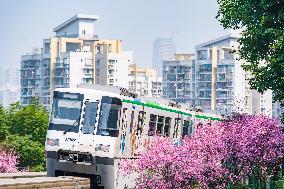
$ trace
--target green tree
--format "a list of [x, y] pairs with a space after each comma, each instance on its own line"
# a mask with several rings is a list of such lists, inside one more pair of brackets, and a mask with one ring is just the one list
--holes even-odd
[[251, 72], [253, 76], [249, 81], [252, 88], [257, 90], [259, 92], [263, 92], [268, 89], [272, 89], [274, 93], [274, 101], [282, 101], [284, 98], [284, 25], [284, 0], [217, 0], [219, 7], [217, 17], [224, 28], [243, 29], [242, 36], [240, 40], [240, 48], [239, 50], [240, 58], [245, 60], [249, 63], [243, 65], [244, 70]]
[[6, 138], [9, 134], [9, 122], [7, 116], [6, 110], [1, 106], [0, 107], [0, 142], [6, 139]]
[[9, 110], [9, 119], [11, 123], [11, 125], [10, 130], [11, 134], [22, 136], [30, 136], [30, 138], [34, 141], [36, 141], [43, 145], [45, 141], [46, 131], [48, 125], [48, 121], [49, 115], [48, 113], [43, 106], [40, 105], [38, 99], [34, 98], [31, 102], [30, 105], [24, 107], [20, 107], [16, 104], [12, 105], [10, 109]]
[[20, 167], [29, 167], [31, 171], [44, 171], [45, 169], [45, 154], [44, 145], [43, 145], [37, 141], [33, 141], [29, 136], [27, 136], [9, 135], [6, 139], [1, 145], [5, 147], [3, 148], [10, 149], [14, 149], [17, 153], [20, 158], [20, 161], [18, 165]]
[[39, 98], [33, 98], [28, 106], [22, 107], [19, 102], [10, 105], [10, 107], [6, 109], [0, 106], [0, 145], [7, 149], [14, 149], [20, 157], [20, 162], [18, 166], [23, 167], [29, 167], [33, 171], [43, 171], [45, 168], [45, 152], [44, 148], [46, 131], [48, 125], [48, 121], [49, 115], [45, 108], [39, 104]]

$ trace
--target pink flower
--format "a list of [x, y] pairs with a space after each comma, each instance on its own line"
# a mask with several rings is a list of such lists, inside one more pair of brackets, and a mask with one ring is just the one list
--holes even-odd
[[18, 162], [18, 157], [13, 151], [9, 150], [5, 150], [0, 148], [0, 173], [8, 173], [17, 172], [16, 165], [17, 165], [19, 161]]
[[169, 189], [174, 188], [190, 188], [194, 187], [207, 189], [208, 188], [223, 188], [228, 184], [234, 184], [248, 177], [257, 167], [261, 172], [259, 177], [265, 178], [272, 174], [273, 170], [277, 168], [279, 160], [283, 157], [284, 147], [284, 135], [281, 130], [279, 120], [261, 116], [237, 115], [231, 119], [223, 122], [215, 122], [199, 128], [193, 136], [184, 138], [181, 145], [175, 147], [168, 138], [155, 136], [150, 144], [148, 149], [141, 154], [138, 159], [132, 160], [124, 160], [121, 166], [126, 173], [136, 172], [140, 175], [137, 181], [137, 188], [165, 188]]

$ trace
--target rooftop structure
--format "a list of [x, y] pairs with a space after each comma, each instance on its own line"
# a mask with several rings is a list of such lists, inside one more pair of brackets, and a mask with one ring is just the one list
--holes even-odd
[[96, 15], [93, 15], [77, 14], [64, 22], [53, 29], [54, 32], [56, 32], [56, 36], [72, 37], [85, 36], [95, 36], [94, 22], [100, 18]]

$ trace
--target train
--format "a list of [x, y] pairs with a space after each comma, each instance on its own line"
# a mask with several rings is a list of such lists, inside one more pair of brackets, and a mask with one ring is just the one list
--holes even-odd
[[196, 122], [220, 121], [221, 117], [216, 115], [203, 113], [199, 111], [193, 110], [185, 105], [176, 103], [172, 101], [160, 98], [153, 98], [139, 97], [134, 93], [123, 88], [109, 86], [82, 84], [75, 88], [59, 88], [54, 90], [50, 118], [46, 136], [46, 146], [45, 144], [46, 157], [47, 175], [51, 177], [67, 175], [76, 176], [87, 177], [91, 179], [92, 188], [116, 189], [127, 188], [133, 188], [135, 183], [134, 176], [126, 176], [120, 174], [119, 165], [120, 161], [124, 158], [137, 158], [142, 151], [147, 147], [153, 136], [158, 135], [169, 138], [177, 145], [184, 136], [194, 133]]

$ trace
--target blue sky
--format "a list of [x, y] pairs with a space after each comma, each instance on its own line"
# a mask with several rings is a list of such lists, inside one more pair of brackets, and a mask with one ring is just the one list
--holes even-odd
[[134, 62], [142, 66], [151, 66], [152, 58], [152, 44], [156, 37], [171, 37], [173, 34], [177, 49], [177, 53], [193, 53], [195, 45], [221, 36], [226, 33], [215, 18], [218, 8], [216, 0], [79, 0], [1, 0], [0, 3], [0, 24], [1, 32], [0, 39], [1, 43], [0, 48], [0, 65], [20, 65], [20, 56], [25, 53], [31, 52], [34, 47], [41, 47], [42, 43], [42, 39], [47, 38], [53, 35], [52, 29], [72, 16], [79, 13], [86, 14], [96, 14], [100, 17], [95, 26], [98, 34], [100, 38], [121, 39], [123, 43], [123, 50], [130, 50], [134, 52]]

